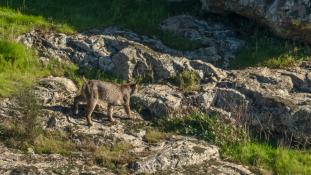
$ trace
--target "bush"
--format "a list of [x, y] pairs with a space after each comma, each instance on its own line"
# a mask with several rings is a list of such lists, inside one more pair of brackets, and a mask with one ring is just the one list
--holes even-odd
[[173, 82], [182, 89], [186, 91], [189, 91], [197, 89], [199, 84], [200, 78], [197, 72], [195, 71], [185, 70], [187, 71], [184, 71], [179, 74], [174, 78]]
[[19, 107], [19, 109], [18, 109], [21, 114], [21, 118], [16, 121], [16, 127], [17, 127], [22, 131], [20, 134], [24, 135], [26, 139], [33, 143], [34, 139], [42, 133], [42, 129], [40, 123], [40, 119], [42, 116], [42, 112], [41, 105], [39, 104], [35, 94], [32, 90], [23, 90], [17, 97], [17, 103]]

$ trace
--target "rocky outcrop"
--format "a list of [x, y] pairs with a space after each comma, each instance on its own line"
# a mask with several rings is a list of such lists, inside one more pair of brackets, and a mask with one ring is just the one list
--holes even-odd
[[[133, 98], [133, 103], [137, 110], [148, 113], [147, 118], [176, 114], [185, 114], [197, 110], [219, 115], [229, 122], [237, 123], [246, 122], [257, 130], [277, 136], [285, 136], [292, 139], [285, 142], [298, 142], [303, 145], [310, 145], [310, 102], [311, 84], [310, 63], [306, 62], [287, 70], [282, 70], [263, 68], [251, 68], [243, 70], [231, 71], [221, 69], [201, 60], [195, 60], [184, 52], [176, 52], [168, 48], [157, 40], [113, 28], [109, 28], [101, 31], [96, 31], [70, 36], [51, 32], [47, 33], [36, 31], [21, 36], [19, 40], [29, 46], [38, 48], [42, 56], [51, 56], [70, 60], [82, 66], [100, 69], [113, 75], [124, 79], [141, 78], [152, 79], [152, 83], [142, 88], [141, 92]], [[226, 42], [231, 36], [227, 30], [222, 31], [213, 26], [200, 21], [190, 22], [192, 18], [188, 16], [178, 16], [166, 20], [162, 24], [163, 29], [177, 32], [191, 39], [203, 38], [201, 42], [209, 36], [209, 30], [215, 29], [214, 33], [210, 31], [212, 37], [208, 38], [219, 45]], [[167, 80], [173, 78], [184, 70], [196, 71], [200, 77], [200, 88], [190, 93], [185, 93], [180, 89], [168, 84], [163, 84]], [[216, 41], [218, 32], [222, 37], [223, 41]], [[230, 47], [224, 47], [228, 52]], [[197, 51], [193, 51], [194, 56]], [[179, 53], [185, 57], [180, 57]]]
[[258, 131], [264, 132], [268, 135], [272, 136], [284, 137], [291, 140], [284, 141], [289, 144], [300, 145], [310, 145], [311, 117], [311, 96], [310, 92], [311, 88], [309, 73], [311, 69], [305, 65], [311, 64], [306, 62], [297, 67], [286, 70], [279, 70], [264, 68], [250, 68], [245, 70], [231, 71], [226, 71], [227, 77], [214, 82], [218, 83], [201, 84], [201, 89], [190, 93], [188, 92], [184, 93], [177, 88], [166, 85], [149, 85], [144, 87], [138, 94], [133, 97], [133, 101], [141, 108], [148, 112], [155, 117], [159, 116], [177, 114], [190, 112], [194, 110], [199, 110], [218, 115], [229, 121], [236, 123], [247, 123]]
[[228, 12], [232, 12], [256, 21], [261, 24], [268, 26], [273, 32], [279, 36], [299, 41], [305, 42], [311, 44], [311, 2], [307, 0], [272, 0], [268, 1], [254, 0], [201, 0], [203, 9], [209, 12], [220, 13]]
[[[115, 28], [108, 28], [104, 30], [94, 30], [80, 34], [74, 35], [67, 35], [59, 33], [50, 32], [35, 30], [18, 38], [19, 41], [30, 47], [35, 48], [40, 51], [41, 60], [48, 60], [44, 58], [57, 58], [66, 59], [76, 63], [83, 67], [95, 67], [105, 72], [113, 74], [123, 79], [130, 79], [139, 76], [147, 77], [156, 80], [174, 77], [177, 73], [185, 69], [191, 69], [190, 65], [192, 60], [201, 60], [206, 63], [212, 63], [221, 67], [228, 67], [230, 59], [234, 58], [235, 52], [243, 46], [244, 42], [238, 39], [232, 30], [220, 24], [208, 23], [189, 16], [181, 16], [164, 21], [162, 25], [163, 30], [168, 30], [173, 32], [182, 34], [183, 36], [195, 41], [200, 40], [200, 48], [190, 51], [183, 51], [172, 49], [166, 46], [159, 40], [144, 36], [140, 36], [132, 32]], [[175, 25], [184, 26], [183, 30], [176, 30]], [[182, 24], [187, 22], [187, 26]], [[197, 38], [202, 36], [202, 40]], [[201, 31], [200, 33], [194, 31]]]
[[[245, 167], [223, 161], [219, 157], [218, 147], [203, 141], [188, 137], [172, 135], [155, 143], [150, 144], [144, 138], [149, 128], [147, 122], [140, 120], [133, 121], [125, 119], [126, 113], [121, 107], [116, 107], [114, 115], [118, 119], [116, 123], [111, 123], [106, 116], [106, 107], [99, 107], [93, 114], [94, 125], [90, 128], [85, 125], [84, 113], [82, 112], [77, 116], [72, 115], [71, 109], [72, 101], [72, 96], [59, 96], [59, 94], [74, 94], [78, 91], [70, 79], [55, 77], [49, 77], [41, 80], [33, 90], [41, 102], [45, 102], [43, 107], [44, 113], [42, 120], [42, 127], [49, 130], [55, 130], [64, 132], [69, 134], [69, 140], [79, 146], [91, 145], [94, 147], [99, 147], [103, 145], [116, 145], [123, 142], [132, 146], [127, 151], [134, 159], [123, 164], [120, 166], [127, 167], [126, 171], [131, 174], [137, 174], [146, 173], [151, 174], [161, 171], [165, 172], [169, 171], [174, 173], [187, 171], [187, 166], [195, 166], [204, 167], [204, 171], [215, 172], [219, 172], [213, 174], [253, 174]], [[0, 143], [0, 174], [105, 174], [119, 174], [108, 167], [103, 167], [94, 163], [94, 158], [90, 152], [75, 152], [72, 156], [68, 157], [56, 154], [38, 154], [30, 147], [27, 153], [8, 148]], [[11, 112], [17, 109], [14, 97], [0, 102], [0, 109], [4, 111], [0, 115], [0, 121], [10, 118], [18, 118], [20, 114], [17, 112]], [[132, 112], [137, 119], [142, 118], [139, 114]]]

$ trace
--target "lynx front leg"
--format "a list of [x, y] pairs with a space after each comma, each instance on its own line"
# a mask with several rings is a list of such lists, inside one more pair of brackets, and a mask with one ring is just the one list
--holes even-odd
[[92, 126], [91, 116], [97, 104], [97, 100], [93, 99], [94, 100], [89, 100], [87, 104], [87, 108], [86, 113], [87, 124], [90, 126]]
[[128, 105], [124, 105], [124, 108], [127, 114], [128, 118], [131, 118], [131, 113], [130, 106]]
[[113, 106], [110, 104], [108, 104], [108, 116], [110, 121], [113, 122], [114, 121], [113, 116]]
[[74, 114], [77, 115], [79, 111], [78, 112], [79, 104], [79, 103], [84, 101], [84, 99], [82, 95], [78, 95], [80, 96], [76, 96], [74, 99], [74, 105], [73, 106]]

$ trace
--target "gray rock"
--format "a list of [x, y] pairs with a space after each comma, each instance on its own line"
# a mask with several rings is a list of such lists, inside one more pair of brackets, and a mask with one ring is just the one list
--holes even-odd
[[147, 172], [150, 173], [154, 173], [162, 170], [166, 170], [177, 169], [182, 167], [186, 165], [189, 166], [202, 163], [207, 160], [211, 160], [218, 159], [219, 155], [217, 147], [210, 145], [206, 143], [200, 143], [194, 140], [184, 138], [186, 139], [182, 140], [172, 141], [164, 145], [160, 145], [154, 148], [154, 153], [153, 153], [147, 157], [141, 159], [135, 162], [131, 165], [136, 173], [143, 173]]

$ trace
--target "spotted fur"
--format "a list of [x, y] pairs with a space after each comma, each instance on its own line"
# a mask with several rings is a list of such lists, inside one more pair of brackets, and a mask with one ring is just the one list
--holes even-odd
[[74, 106], [75, 114], [79, 113], [78, 112], [78, 107], [79, 103], [83, 102], [87, 102], [86, 113], [86, 117], [88, 125], [92, 126], [91, 117], [92, 113], [98, 103], [103, 101], [107, 102], [108, 106], [108, 114], [110, 121], [114, 120], [112, 116], [113, 114], [113, 106], [123, 106], [129, 118], [131, 118], [130, 109], [130, 98], [132, 94], [136, 93], [137, 89], [137, 85], [133, 83], [123, 84], [123, 85], [107, 82], [96, 80], [92, 80], [86, 81], [86, 79], [84, 84], [79, 95], [74, 98]]

